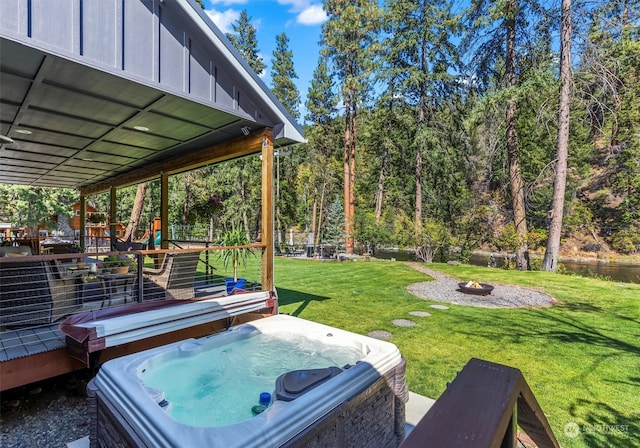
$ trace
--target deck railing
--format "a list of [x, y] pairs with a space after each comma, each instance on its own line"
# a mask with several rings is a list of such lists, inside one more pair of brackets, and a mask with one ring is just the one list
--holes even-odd
[[401, 445], [401, 448], [426, 448], [430, 447], [447, 448], [471, 447], [478, 448], [512, 448], [517, 446], [518, 427], [532, 439], [539, 448], [559, 448], [559, 445], [541, 408], [519, 369], [477, 359], [471, 359], [424, 416]]
[[[16, 248], [5, 256], [0, 257], [0, 363], [64, 348], [66, 340], [57, 327], [65, 318], [78, 313], [144, 302], [178, 299], [179, 300], [227, 295], [224, 269], [215, 252], [223, 248], [210, 248], [173, 249], [150, 251], [78, 253], [43, 255], [25, 255]], [[108, 254], [136, 261], [127, 273], [115, 273], [105, 259]], [[246, 275], [247, 281], [243, 289], [253, 291], [261, 289], [261, 266], [258, 261]], [[3, 376], [2, 390], [16, 385]], [[253, 245], [259, 261], [260, 245]], [[210, 266], [218, 266], [216, 271], [211, 271]]]

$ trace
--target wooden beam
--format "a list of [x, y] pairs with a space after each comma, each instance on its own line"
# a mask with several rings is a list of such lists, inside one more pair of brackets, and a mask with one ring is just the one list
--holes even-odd
[[473, 358], [464, 367], [443, 393], [402, 443], [399, 448], [421, 448], [425, 447], [456, 448], [464, 446], [472, 446], [476, 448], [499, 448], [507, 438], [507, 444], [513, 443], [514, 425], [515, 421], [540, 448], [560, 448], [545, 416], [520, 371], [514, 368]]
[[82, 363], [69, 357], [66, 348], [58, 349], [14, 359], [6, 361], [0, 363], [0, 390], [4, 391], [10, 389], [28, 384], [86, 368]]
[[115, 238], [117, 234], [117, 226], [116, 222], [117, 218], [117, 190], [115, 186], [110, 187], [110, 242], [109, 246], [111, 251], [113, 249], [111, 245]]
[[80, 231], [79, 235], [80, 241], [81, 252], [86, 252], [86, 198], [83, 194], [80, 197], [80, 208], [79, 212], [80, 214], [79, 218], [80, 226]]
[[198, 168], [206, 165], [256, 153], [262, 151], [262, 143], [265, 136], [271, 137], [271, 130], [263, 129], [245, 136], [224, 142], [214, 146], [200, 149], [183, 155], [169, 158], [163, 161], [152, 163], [147, 166], [125, 173], [102, 182], [81, 188], [81, 194], [86, 195], [96, 194], [107, 190], [113, 187], [121, 187], [135, 184], [160, 177], [161, 171], [170, 175]]
[[[168, 192], [169, 190], [169, 186], [168, 173], [163, 171], [161, 174], [160, 212], [161, 224], [161, 241], [160, 245], [161, 249], [168, 249], [168, 241], [169, 237], [168, 232], [169, 210], [168, 201], [169, 196]], [[155, 235], [150, 235], [150, 238], [155, 238]]]
[[262, 289], [271, 291], [274, 290], [274, 245], [273, 241], [274, 235], [274, 206], [273, 183], [273, 162], [274, 152], [273, 143], [271, 139], [271, 132], [264, 134], [262, 145], [262, 212], [261, 235], [261, 241], [265, 246], [262, 255]]

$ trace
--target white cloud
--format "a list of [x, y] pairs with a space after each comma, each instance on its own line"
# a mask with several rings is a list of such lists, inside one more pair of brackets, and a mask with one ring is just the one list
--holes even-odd
[[228, 9], [225, 11], [218, 11], [213, 9], [204, 10], [206, 13], [216, 26], [224, 33], [228, 33], [232, 32], [232, 24], [237, 21], [240, 15], [240, 12], [232, 9]]
[[321, 5], [311, 5], [297, 15], [297, 22], [304, 25], [317, 25], [322, 23], [327, 20], [327, 16]]
[[277, 0], [280, 5], [290, 5], [291, 7], [289, 11], [297, 14], [296, 22], [303, 25], [309, 25], [311, 26], [320, 24], [326, 21], [327, 17], [320, 3], [313, 3], [309, 0]]

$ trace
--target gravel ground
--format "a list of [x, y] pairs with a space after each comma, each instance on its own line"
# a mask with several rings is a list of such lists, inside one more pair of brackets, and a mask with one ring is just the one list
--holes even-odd
[[[5, 392], [1, 397], [0, 424], [1, 430], [0, 447], [25, 448], [49, 448], [66, 447], [66, 444], [89, 435], [88, 400], [85, 394], [86, 383], [90, 378], [88, 372], [65, 375], [45, 381]], [[462, 305], [488, 307], [538, 307], [551, 305], [556, 302], [551, 296], [532, 289], [498, 284], [489, 296], [477, 296], [465, 294], [458, 290], [458, 280], [417, 264], [410, 264], [412, 267], [436, 279], [411, 285], [407, 289], [419, 297], [436, 301]]]
[[414, 263], [408, 263], [411, 267], [434, 278], [436, 280], [409, 285], [407, 289], [413, 294], [421, 298], [454, 304], [479, 307], [496, 308], [544, 307], [553, 305], [557, 301], [548, 294], [533, 289], [510, 285], [496, 285], [489, 295], [481, 296], [463, 293], [458, 286], [458, 282], [471, 280], [472, 279], [459, 280], [439, 272]]
[[89, 435], [88, 400], [85, 394], [86, 383], [89, 378], [88, 373], [73, 373], [3, 392], [1, 397], [0, 424], [1, 431], [0, 440], [0, 447], [25, 448], [51, 448], [66, 447], [67, 443]]

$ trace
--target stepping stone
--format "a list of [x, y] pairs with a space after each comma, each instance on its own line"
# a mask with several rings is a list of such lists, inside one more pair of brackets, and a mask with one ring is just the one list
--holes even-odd
[[397, 320], [393, 320], [392, 323], [397, 326], [401, 326], [406, 327], [415, 326], [416, 324], [415, 322], [405, 319], [395, 319]]
[[369, 332], [368, 335], [370, 337], [381, 340], [387, 340], [391, 338], [392, 334], [386, 331], [378, 330], [374, 330], [376, 331]]
[[435, 305], [430, 305], [431, 308], [443, 310], [449, 309], [449, 307], [444, 305], [440, 305], [434, 304]]
[[413, 316], [423, 317], [427, 317], [431, 316], [431, 313], [426, 312], [422, 311], [412, 311], [408, 313]]

